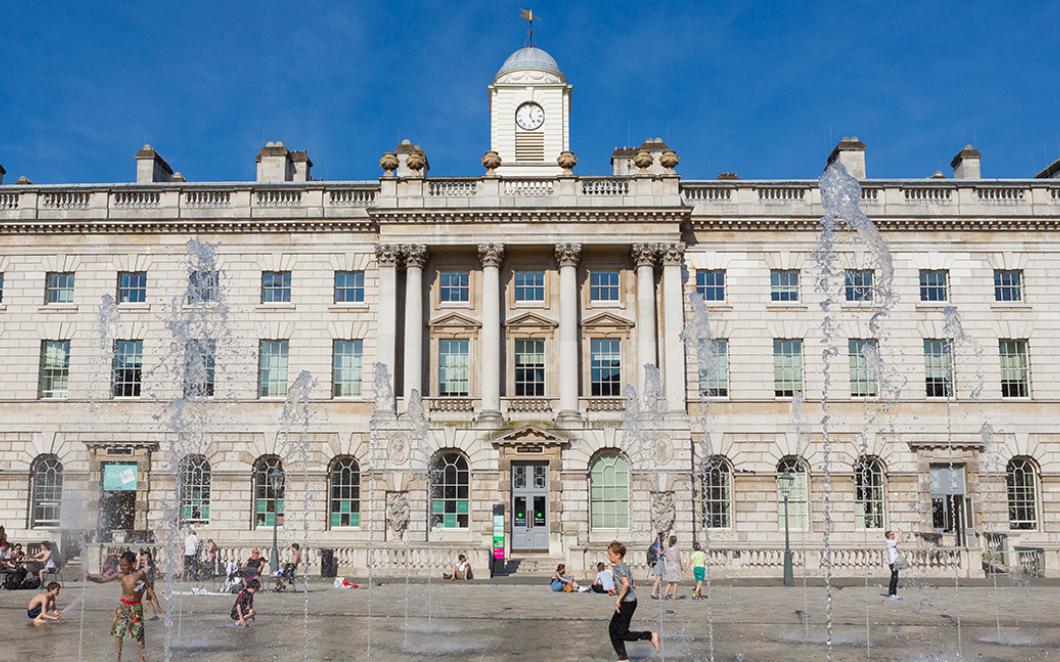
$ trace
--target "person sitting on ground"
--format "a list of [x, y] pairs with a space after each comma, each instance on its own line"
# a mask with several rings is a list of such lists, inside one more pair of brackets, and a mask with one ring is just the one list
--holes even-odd
[[154, 588], [154, 584], [157, 571], [156, 563], [154, 563], [152, 553], [147, 549], [141, 549], [139, 554], [137, 568], [145, 573], [145, 594], [146, 600], [152, 607], [155, 613], [151, 620], [157, 620], [160, 616], [162, 612], [161, 606]]
[[284, 581], [293, 586], [294, 582], [295, 572], [300, 564], [302, 552], [298, 543], [292, 543], [291, 548], [291, 560], [283, 565], [283, 570], [276, 574], [274, 590], [279, 591], [284, 590]]
[[61, 589], [61, 584], [53, 581], [48, 584], [43, 592], [36, 595], [30, 600], [27, 606], [27, 617], [32, 620], [34, 625], [39, 625], [60, 620], [62, 613], [57, 607], [56, 601]]
[[572, 575], [566, 574], [566, 569], [565, 564], [559, 564], [550, 581], [550, 585], [553, 592], [572, 592], [576, 590], [582, 592], [589, 590], [588, 587], [582, 587], [577, 583]]
[[615, 585], [612, 572], [606, 566], [603, 562], [598, 562], [597, 567], [597, 574], [590, 588], [595, 593], [612, 595], [616, 595]]
[[56, 572], [58, 565], [58, 557], [53, 544], [48, 541], [43, 541], [41, 544], [41, 551], [32, 560], [42, 563], [37, 573], [40, 585], [45, 585], [45, 575]]
[[20, 564], [24, 562], [25, 558], [25, 554], [21, 543], [16, 543], [12, 552], [12, 558], [16, 564]]
[[238, 594], [230, 613], [231, 619], [235, 621], [237, 625], [244, 627], [248, 627], [255, 618], [255, 612], [253, 606], [254, 595], [260, 587], [260, 583], [255, 579], [251, 579], [246, 584], [242, 591]]
[[0, 543], [0, 567], [5, 568], [13, 568], [15, 565], [12, 555], [13, 550], [6, 540]]
[[243, 567], [254, 572], [250, 573], [251, 577], [256, 578], [262, 575], [265, 567], [267, 567], [267, 562], [261, 555], [259, 548], [252, 548], [251, 557], [245, 562]]
[[457, 562], [453, 565], [451, 573], [443, 573], [443, 579], [450, 580], [462, 579], [466, 581], [473, 579], [473, 575], [471, 567], [464, 554], [459, 554]]

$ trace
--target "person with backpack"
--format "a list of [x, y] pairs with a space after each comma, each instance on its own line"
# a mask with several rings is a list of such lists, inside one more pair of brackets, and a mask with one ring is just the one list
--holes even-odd
[[664, 551], [665, 532], [660, 531], [652, 545], [648, 548], [647, 555], [647, 563], [650, 569], [650, 576], [655, 578], [650, 595], [651, 599], [658, 599], [658, 592], [659, 588], [665, 568]]

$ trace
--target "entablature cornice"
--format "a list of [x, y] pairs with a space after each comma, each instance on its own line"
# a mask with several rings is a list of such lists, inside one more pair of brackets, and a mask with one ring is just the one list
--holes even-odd
[[310, 219], [148, 219], [117, 221], [87, 220], [61, 220], [0, 222], [0, 234], [184, 234], [207, 233], [227, 234], [250, 233], [376, 233], [378, 225], [369, 219], [347, 220]]
[[[885, 217], [869, 215], [873, 222], [882, 231], [979, 231], [1050, 232], [1060, 230], [1060, 209], [1057, 216], [997, 217], [990, 218], [921, 216], [917, 217]], [[687, 224], [692, 231], [820, 231], [820, 216], [783, 217], [692, 216]]]
[[691, 209], [679, 208], [630, 208], [532, 209], [442, 209], [393, 210], [369, 209], [370, 216], [381, 225], [390, 224], [436, 224], [529, 223], [533, 224], [580, 223], [603, 224], [610, 223], [635, 224], [639, 223], [664, 224], [668, 223], [678, 225], [687, 222]]

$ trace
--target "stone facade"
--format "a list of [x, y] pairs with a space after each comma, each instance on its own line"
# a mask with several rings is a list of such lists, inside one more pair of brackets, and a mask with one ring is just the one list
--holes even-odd
[[[378, 182], [313, 181], [308, 155], [270, 142], [258, 156], [259, 182], [240, 184], [185, 183], [151, 147], [140, 151], [137, 184], [59, 186], [11, 185], [0, 188], [0, 346], [6, 359], [0, 386], [0, 518], [12, 540], [56, 539], [61, 529], [86, 529], [102, 540], [163, 531], [177, 516], [175, 470], [186, 453], [201, 455], [209, 465], [208, 515], [194, 515], [195, 527], [236, 557], [251, 545], [268, 546], [274, 530], [253, 484], [258, 458], [277, 456], [285, 468], [283, 540], [338, 550], [342, 565], [438, 570], [460, 549], [483, 565], [490, 551], [496, 508], [505, 515], [506, 556], [564, 560], [580, 571], [615, 537], [643, 547], [660, 524], [684, 542], [710, 540], [712, 563], [734, 574], [775, 574], [784, 534], [776, 475], [784, 457], [799, 458], [808, 473], [804, 526], [797, 509], [789, 515], [797, 562], [808, 572], [821, 571], [826, 528], [837, 573], [878, 564], [883, 528], [902, 529], [927, 570], [975, 576], [984, 564], [1036, 565], [1060, 575], [1060, 372], [1052, 348], [1060, 345], [1060, 185], [1049, 179], [979, 180], [979, 153], [968, 147], [955, 160], [956, 179], [862, 180], [862, 209], [878, 224], [893, 253], [895, 304], [875, 332], [879, 300], [848, 301], [835, 281], [827, 459], [821, 424], [824, 407], [822, 302], [813, 255], [823, 209], [816, 181], [687, 181], [672, 172], [678, 158], [659, 140], [623, 152], [623, 175], [526, 177], [504, 166], [482, 178], [429, 178], [422, 149], [400, 145]], [[189, 400], [190, 432], [171, 423], [181, 381], [168, 366], [185, 355], [170, 322], [196, 313], [219, 323], [213, 394]], [[704, 302], [713, 336], [728, 341], [725, 392], [701, 396], [697, 354], [682, 337], [708, 273], [724, 275], [724, 293]], [[312, 376], [305, 427], [292, 426], [283, 393], [261, 398], [262, 340], [287, 340], [286, 384], [304, 369]], [[215, 246], [223, 303], [202, 309], [186, 301], [189, 239]], [[564, 119], [548, 149], [566, 149], [570, 88], [555, 70], [536, 78], [521, 69], [493, 83], [490, 103], [501, 104], [508, 84], [549, 86]], [[875, 397], [851, 397], [849, 339], [876, 339], [882, 363]], [[953, 352], [952, 398], [926, 396], [924, 339], [948, 339]], [[130, 519], [121, 526], [101, 522], [109, 462], [134, 471]], [[140, 395], [114, 398], [114, 340], [143, 340]], [[43, 341], [69, 340], [68, 383], [59, 398], [42, 397]], [[800, 339], [800, 397], [777, 396], [775, 339]], [[999, 340], [1025, 340], [1028, 392], [1004, 391]], [[106, 327], [99, 324], [103, 296], [116, 296], [119, 272], [146, 272], [146, 298], [117, 303]], [[360, 341], [360, 382], [335, 395], [336, 341]], [[879, 274], [880, 264], [848, 233], [839, 233], [835, 267]], [[859, 457], [877, 458], [882, 484], [859, 504], [856, 467]], [[864, 143], [845, 138], [829, 157], [865, 177]], [[355, 498], [337, 494], [334, 458], [353, 458], [358, 471]], [[510, 139], [515, 96], [491, 125], [497, 152], [511, 154]], [[655, 395], [635, 423], [624, 419], [626, 383]], [[946, 300], [921, 302], [920, 273], [945, 271]], [[262, 292], [264, 273], [289, 274], [289, 300], [271, 301]], [[47, 302], [48, 274], [74, 273], [70, 300]], [[771, 297], [772, 271], [798, 272], [797, 296]], [[1018, 300], [995, 300], [997, 272], [1020, 273]], [[363, 297], [336, 297], [336, 273], [361, 273]], [[394, 402], [377, 398], [371, 366], [387, 364]], [[1030, 476], [1015, 486], [1006, 470], [1014, 457], [1024, 459]], [[593, 487], [594, 466], [617, 457], [618, 469]], [[442, 457], [455, 461], [451, 492], [440, 488]], [[422, 394], [426, 429], [406, 410]], [[953, 468], [963, 476], [961, 486], [932, 484]], [[726, 478], [701, 480], [712, 461], [724, 466]], [[958, 309], [965, 335], [955, 334], [947, 305]], [[53, 490], [56, 460], [62, 468], [62, 497]], [[628, 155], [653, 159], [635, 173]], [[1024, 508], [1010, 516], [1012, 493]]]

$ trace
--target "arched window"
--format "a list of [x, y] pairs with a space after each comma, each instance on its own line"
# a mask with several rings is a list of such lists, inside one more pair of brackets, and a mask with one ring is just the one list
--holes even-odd
[[272, 455], [266, 455], [255, 460], [253, 474], [254, 514], [254, 526], [269, 526], [282, 525], [284, 509], [285, 477], [282, 462], [279, 457]]
[[706, 528], [728, 528], [732, 526], [732, 469], [724, 456], [714, 455], [708, 458], [703, 469], [703, 490], [704, 520]]
[[359, 465], [352, 456], [338, 456], [332, 460], [329, 470], [329, 528], [360, 526], [360, 478]]
[[884, 472], [882, 461], [873, 456], [861, 456], [854, 465], [855, 507], [856, 526], [860, 529], [880, 529], [884, 527], [884, 505], [885, 501]]
[[1037, 528], [1037, 471], [1034, 462], [1031, 458], [1023, 456], [1016, 456], [1009, 461], [1006, 468], [1006, 477], [1009, 517], [1009, 529], [1030, 530]]
[[209, 463], [203, 455], [187, 455], [180, 460], [177, 473], [180, 478], [181, 490], [179, 495], [180, 503], [180, 521], [182, 525], [189, 524], [208, 524], [210, 516], [211, 469]]
[[777, 470], [778, 523], [781, 530], [785, 527], [785, 518], [784, 499], [779, 478], [787, 468], [794, 477], [788, 499], [788, 521], [792, 530], [806, 530], [808, 523], [808, 474], [804, 460], [795, 456], [786, 456], [778, 463]]
[[448, 450], [439, 452], [432, 458], [430, 476], [430, 486], [431, 504], [430, 521], [432, 528], [467, 528], [469, 524], [469, 492], [470, 478], [468, 461], [461, 451]]
[[38, 456], [31, 465], [31, 527], [60, 527], [61, 508], [63, 481], [63, 466], [55, 455], [47, 454]]
[[592, 528], [616, 528], [623, 529], [629, 527], [629, 502], [630, 474], [628, 461], [619, 450], [605, 450], [596, 454], [590, 464], [589, 478], [590, 484], [590, 511]]

